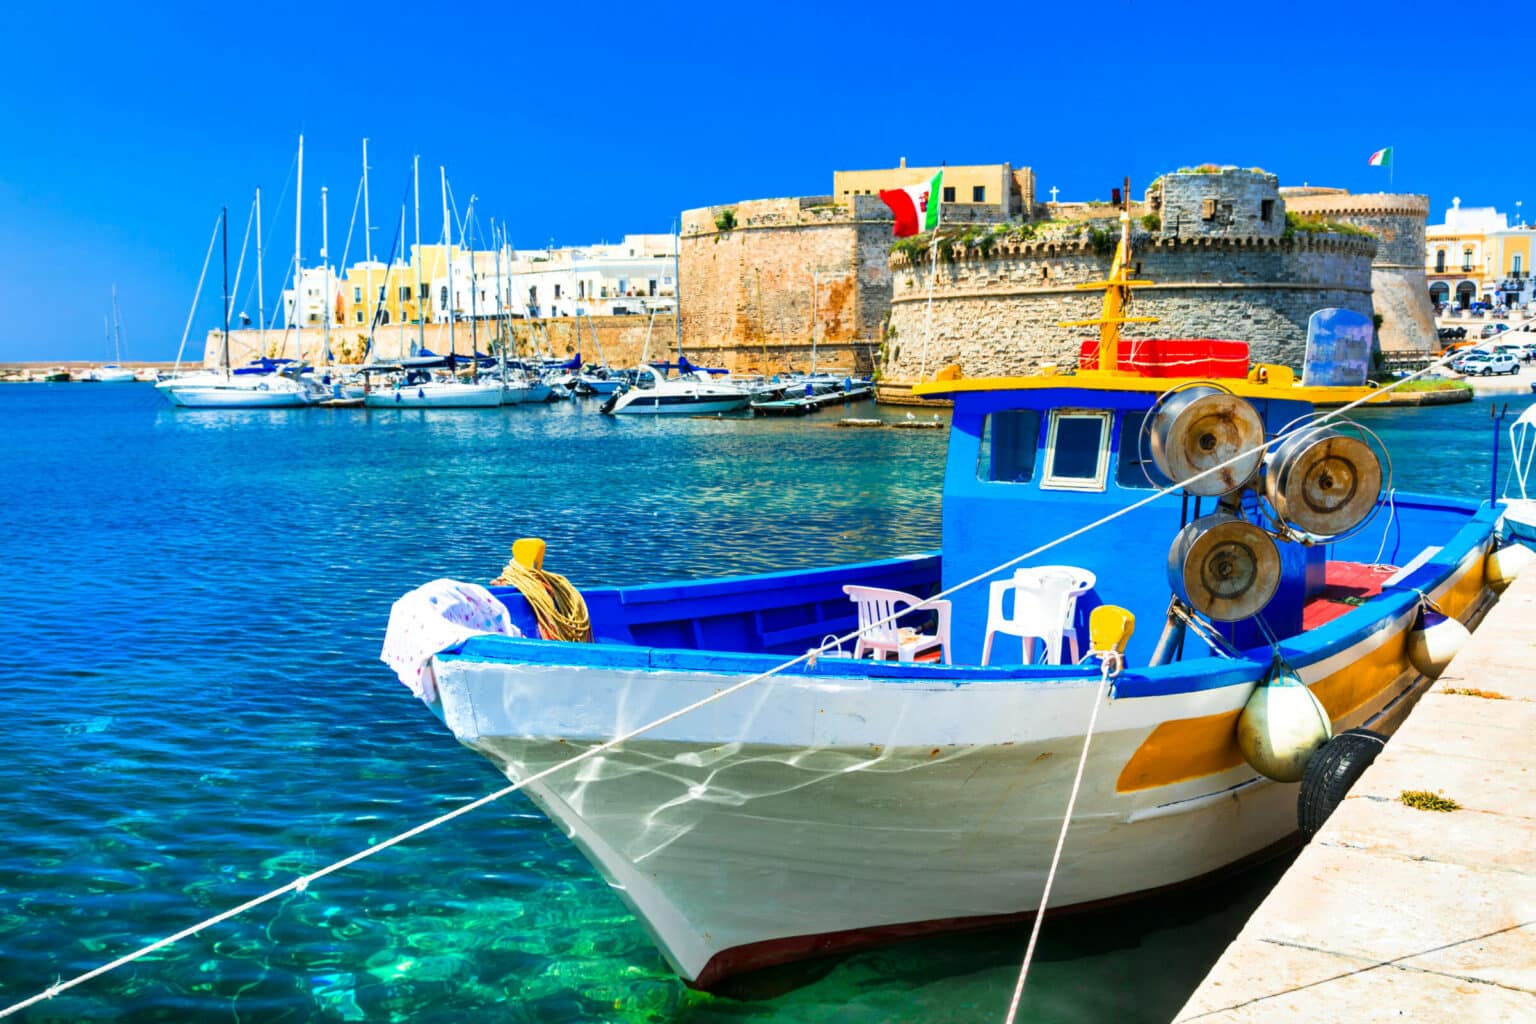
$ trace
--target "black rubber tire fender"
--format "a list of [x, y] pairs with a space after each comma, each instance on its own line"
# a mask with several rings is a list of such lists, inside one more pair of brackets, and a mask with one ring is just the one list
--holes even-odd
[[1317, 833], [1334, 810], [1346, 797], [1350, 789], [1375, 759], [1386, 743], [1386, 737], [1371, 730], [1357, 728], [1348, 730], [1334, 737], [1317, 750], [1308, 761], [1298, 794], [1297, 817], [1299, 830], [1309, 838]]

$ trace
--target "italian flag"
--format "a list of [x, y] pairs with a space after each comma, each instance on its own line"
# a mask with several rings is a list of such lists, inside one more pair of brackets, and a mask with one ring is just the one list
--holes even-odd
[[1368, 166], [1391, 166], [1392, 150], [1390, 146], [1372, 153], [1368, 161]]
[[895, 214], [894, 236], [905, 237], [936, 229], [939, 222], [941, 187], [943, 172], [941, 168], [929, 182], [898, 189], [880, 191], [879, 196]]

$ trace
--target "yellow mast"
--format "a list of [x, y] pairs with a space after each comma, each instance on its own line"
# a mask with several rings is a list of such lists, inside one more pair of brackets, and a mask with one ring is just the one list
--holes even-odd
[[1102, 313], [1098, 319], [1058, 322], [1059, 327], [1099, 326], [1099, 344], [1098, 367], [1100, 373], [1131, 373], [1119, 369], [1120, 325], [1130, 323], [1156, 323], [1159, 317], [1129, 317], [1123, 315], [1129, 304], [1131, 287], [1152, 285], [1152, 281], [1131, 279], [1130, 247], [1129, 178], [1124, 179], [1120, 213], [1121, 237], [1117, 245], [1108, 280], [1081, 283], [1075, 286], [1079, 290], [1105, 290]]

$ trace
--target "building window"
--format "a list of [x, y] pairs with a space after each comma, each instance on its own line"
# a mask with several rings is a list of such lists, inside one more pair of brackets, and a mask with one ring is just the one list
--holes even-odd
[[1474, 251], [1472, 247], [1466, 247], [1463, 251], [1462, 271], [1469, 272], [1473, 269], [1473, 253]]
[[1261, 221], [1268, 223], [1272, 220], [1274, 211], [1274, 200], [1270, 199], [1265, 199], [1261, 201], [1261, 209], [1260, 213]]
[[1436, 273], [1444, 273], [1446, 270], [1446, 250], [1442, 249], [1436, 251], [1435, 268]]
[[386, 285], [381, 284], [379, 287], [378, 298], [379, 302], [382, 303], [386, 301]]
[[1522, 274], [1522, 254], [1515, 254], [1513, 257], [1512, 267], [1513, 273], [1517, 278]]
[[354, 286], [354, 303], [360, 303], [362, 300], [360, 286]]
[[425, 301], [428, 296], [428, 286], [422, 284], [418, 286], [418, 299]]
[[364, 322], [364, 313], [362, 309], [357, 309], [355, 312], [355, 319], [356, 323], [360, 324]]
[[945, 186], [942, 191], [942, 201], [946, 203], [952, 203], [956, 201], [956, 189], [952, 186]]
[[446, 308], [448, 304], [448, 290], [446, 286], [440, 286], [440, 294], [438, 302], [440, 308]]
[[409, 301], [411, 298], [411, 288], [407, 285], [399, 288], [399, 301], [402, 303]]
[[648, 279], [648, 294], [654, 297], [657, 293], [657, 283], [656, 279]]
[[561, 285], [557, 282], [554, 286], [553, 298], [557, 300], [561, 297]]
[[983, 203], [986, 201], [985, 197], [986, 191], [985, 186], [973, 186], [972, 193], [972, 202], [977, 203]]

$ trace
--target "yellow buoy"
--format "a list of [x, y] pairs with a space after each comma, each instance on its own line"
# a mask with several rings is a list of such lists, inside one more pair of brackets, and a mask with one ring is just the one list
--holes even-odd
[[1299, 782], [1314, 751], [1332, 738], [1331, 722], [1327, 712], [1309, 688], [1292, 672], [1278, 669], [1251, 694], [1238, 719], [1237, 740], [1244, 757], [1253, 768], [1268, 778], [1280, 782]]
[[1471, 637], [1470, 631], [1459, 621], [1430, 608], [1421, 608], [1418, 618], [1409, 633], [1408, 644], [1409, 660], [1418, 671], [1430, 679], [1436, 679]]
[[1485, 567], [1485, 578], [1488, 586], [1496, 593], [1503, 593], [1519, 574], [1536, 560], [1536, 552], [1517, 541], [1491, 551], [1487, 557]]

